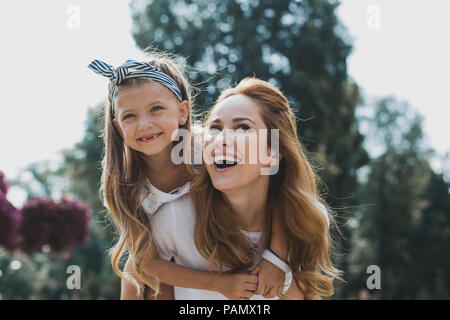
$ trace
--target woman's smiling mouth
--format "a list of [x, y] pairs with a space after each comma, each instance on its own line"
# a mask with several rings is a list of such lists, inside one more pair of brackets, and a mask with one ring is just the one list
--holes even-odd
[[238, 158], [227, 156], [218, 156], [214, 158], [214, 170], [219, 173], [228, 171], [232, 169], [238, 164], [243, 161], [239, 158]]

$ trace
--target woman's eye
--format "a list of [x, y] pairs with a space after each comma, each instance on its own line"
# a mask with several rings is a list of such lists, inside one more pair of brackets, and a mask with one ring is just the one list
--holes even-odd
[[151, 111], [154, 112], [158, 111], [163, 109], [163, 107], [159, 106], [156, 106], [152, 107]]
[[246, 130], [244, 131], [251, 129], [249, 128], [251, 127], [246, 124], [239, 124], [237, 127], [237, 129], [239, 129]]

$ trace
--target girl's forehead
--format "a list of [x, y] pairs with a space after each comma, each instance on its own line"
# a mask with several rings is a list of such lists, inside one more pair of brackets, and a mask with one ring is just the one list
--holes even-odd
[[145, 104], [153, 100], [160, 100], [169, 102], [174, 101], [178, 101], [176, 97], [169, 89], [162, 85], [156, 82], [150, 80], [138, 84], [127, 87], [121, 88], [116, 96], [116, 104], [118, 108], [123, 108], [135, 106], [141, 104]]

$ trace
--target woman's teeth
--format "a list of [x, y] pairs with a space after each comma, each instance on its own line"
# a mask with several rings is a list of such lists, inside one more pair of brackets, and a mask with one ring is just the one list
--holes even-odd
[[220, 169], [224, 169], [225, 168], [234, 166], [238, 164], [242, 161], [240, 158], [229, 157], [225, 156], [219, 156], [214, 159], [215, 165], [217, 167]]

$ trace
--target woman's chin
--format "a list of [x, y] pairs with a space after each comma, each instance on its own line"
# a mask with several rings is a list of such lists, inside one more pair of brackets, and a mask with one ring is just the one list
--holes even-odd
[[220, 181], [220, 179], [211, 179], [213, 185], [215, 189], [222, 192], [223, 191], [227, 190], [229, 187], [229, 183], [223, 182], [225, 181]]
[[243, 187], [242, 182], [240, 181], [220, 181], [220, 179], [216, 180], [217, 181], [212, 180], [215, 189], [216, 189], [221, 192], [227, 192]]

